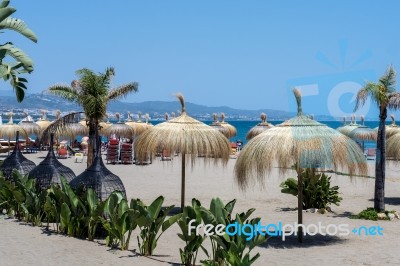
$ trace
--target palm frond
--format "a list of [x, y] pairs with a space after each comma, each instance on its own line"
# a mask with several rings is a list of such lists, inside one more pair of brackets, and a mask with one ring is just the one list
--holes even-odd
[[43, 92], [58, 96], [71, 102], [73, 102], [80, 103], [82, 100], [82, 98], [78, 91], [71, 87], [64, 85], [56, 85], [52, 86]]
[[391, 109], [397, 110], [400, 109], [400, 93], [398, 92], [394, 92], [396, 93], [392, 93], [389, 97], [388, 107]]
[[76, 121], [79, 120], [80, 114], [83, 112], [74, 112], [69, 114], [68, 114], [56, 120], [47, 127], [42, 133], [40, 141], [42, 142], [47, 140], [50, 138], [50, 134], [53, 133], [58, 135], [62, 135], [60, 133], [64, 130], [65, 130], [67, 125]]
[[[356, 106], [355, 104], [354, 112], [358, 110], [359, 108], [363, 106], [368, 98], [368, 96], [372, 96], [373, 92], [376, 91], [376, 84], [371, 82], [368, 82], [364, 87], [359, 90], [356, 96]], [[374, 98], [373, 96], [372, 98]]]
[[127, 96], [127, 94], [138, 91], [138, 84], [137, 82], [133, 82], [133, 83], [126, 84], [113, 89], [109, 91], [107, 97], [107, 101], [110, 100], [117, 100]]
[[379, 80], [380, 84], [382, 84], [385, 90], [385, 93], [390, 93], [395, 92], [396, 76], [395, 70], [394, 70], [393, 66], [389, 66], [388, 70], [386, 72]]

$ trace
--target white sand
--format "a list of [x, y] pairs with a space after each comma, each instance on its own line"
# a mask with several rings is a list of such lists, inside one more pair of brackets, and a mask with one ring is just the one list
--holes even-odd
[[[368, 226], [379, 225], [383, 228], [384, 236], [356, 236], [352, 234], [342, 237], [307, 236], [304, 244], [298, 244], [294, 236], [283, 242], [279, 239], [271, 239], [262, 247], [256, 248], [253, 253], [259, 252], [261, 256], [254, 265], [367, 265], [400, 265], [400, 221], [377, 221], [353, 220], [348, 218], [348, 213], [357, 213], [373, 204], [374, 178], [352, 178], [334, 175], [332, 179], [333, 185], [339, 185], [343, 200], [340, 206], [332, 206], [333, 214], [304, 213], [304, 224], [321, 222], [323, 225], [347, 223], [350, 229], [364, 225]], [[48, 235], [40, 228], [22, 225], [12, 220], [0, 219], [0, 265], [149, 265], [166, 265], [180, 262], [179, 249], [185, 244], [176, 236], [180, 229], [175, 225], [160, 238], [154, 257], [148, 258], [136, 256], [133, 250], [137, 248], [136, 234], [132, 237], [129, 251], [111, 250], [103, 245], [104, 241], [90, 242], [58, 235]], [[263, 224], [273, 222], [293, 223], [297, 221], [297, 211], [287, 209], [297, 207], [297, 198], [280, 192], [279, 184], [284, 179], [278, 176], [277, 172], [266, 179], [266, 186], [264, 190], [256, 188], [242, 193], [234, 183], [233, 170], [235, 160], [231, 159], [225, 168], [213, 164], [207, 165], [199, 159], [192, 171], [189, 165], [187, 172], [187, 205], [194, 196], [207, 206], [213, 197], [219, 197], [225, 202], [237, 198], [236, 211], [244, 211], [250, 208], [256, 208], [254, 216], [261, 216]], [[173, 162], [160, 162], [158, 158], [149, 166], [123, 165], [106, 165], [110, 170], [121, 177], [125, 185], [128, 197], [140, 198], [148, 203], [160, 195], [164, 195], [166, 200], [164, 205], [180, 205], [180, 158], [175, 157]], [[386, 190], [386, 209], [400, 211], [400, 167], [388, 164]], [[85, 168], [85, 163], [74, 163], [72, 158], [61, 160], [66, 165], [70, 167], [79, 175]], [[40, 162], [46, 153], [42, 152], [38, 154], [25, 155], [36, 163]], [[374, 176], [372, 160], [370, 166], [370, 176]], [[286, 177], [295, 177], [294, 173]]]

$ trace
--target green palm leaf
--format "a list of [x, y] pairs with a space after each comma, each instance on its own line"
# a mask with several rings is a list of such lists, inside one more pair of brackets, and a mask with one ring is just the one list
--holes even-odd
[[15, 18], [7, 17], [7, 18], [1, 21], [0, 24], [0, 30], [6, 29], [13, 30], [21, 34], [36, 43], [37, 43], [37, 38], [34, 32], [30, 29], [27, 26], [23, 20]]

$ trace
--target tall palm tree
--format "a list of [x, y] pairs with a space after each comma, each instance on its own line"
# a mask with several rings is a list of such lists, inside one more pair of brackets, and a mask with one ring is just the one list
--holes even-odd
[[93, 161], [93, 144], [98, 136], [99, 124], [106, 115], [107, 104], [111, 101], [120, 99], [124, 97], [129, 93], [138, 91], [138, 83], [134, 82], [123, 85], [116, 88], [110, 89], [111, 80], [115, 73], [113, 68], [107, 68], [104, 73], [95, 73], [91, 70], [85, 68], [75, 71], [79, 79], [72, 81], [71, 86], [55, 85], [48, 89], [49, 93], [63, 98], [69, 101], [74, 102], [83, 107], [89, 129], [89, 141], [87, 167], [91, 165]]
[[[33, 61], [20, 49], [16, 47], [11, 42], [7, 42], [4, 44], [0, 45], [0, 78], [2, 78], [6, 81], [10, 79], [10, 83], [14, 90], [16, 95], [17, 101], [20, 102], [23, 100], [25, 94], [27, 79], [20, 77], [20, 74], [27, 73], [31, 73], [33, 70]], [[37, 42], [37, 38], [33, 31], [29, 29], [25, 23], [20, 19], [9, 17], [17, 10], [9, 5], [10, 0], [3, 0], [0, 4], [0, 30], [6, 29], [15, 31], [26, 37], [35, 43]], [[10, 62], [5, 62], [4, 59], [9, 59], [10, 57], [14, 60]]]
[[365, 104], [366, 100], [370, 97], [377, 105], [379, 109], [379, 121], [375, 167], [375, 181], [374, 204], [374, 208], [378, 211], [384, 211], [385, 207], [384, 201], [385, 181], [386, 144], [386, 139], [385, 124], [387, 116], [387, 109], [392, 109], [396, 110], [400, 108], [400, 93], [396, 91], [395, 87], [396, 79], [396, 74], [394, 69], [391, 65], [384, 75], [380, 78], [378, 82], [368, 82], [358, 91], [356, 101], [355, 111]]

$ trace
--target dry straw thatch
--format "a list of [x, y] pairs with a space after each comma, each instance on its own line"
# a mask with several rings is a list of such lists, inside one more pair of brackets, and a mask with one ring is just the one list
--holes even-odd
[[222, 126], [228, 129], [229, 135], [228, 133], [228, 138], [230, 138], [236, 136], [237, 132], [236, 128], [232, 125], [226, 122], [225, 121], [225, 114], [223, 113], [221, 113], [221, 123], [220, 121], [221, 126]]
[[349, 136], [349, 135], [352, 131], [360, 126], [356, 121], [356, 116], [354, 115], [352, 115], [350, 119], [350, 124], [343, 126], [339, 128], [337, 128], [338, 131], [343, 134], [347, 136]]
[[[391, 116], [392, 124], [386, 126], [386, 138], [389, 138], [394, 135], [398, 133], [400, 133], [400, 126], [397, 125], [395, 120], [395, 116], [392, 114]], [[378, 131], [378, 128], [376, 128], [376, 131]]]
[[47, 118], [47, 111], [45, 110], [41, 110], [41, 114], [42, 114], [41, 118], [37, 121], [36, 120], [36, 124], [38, 124], [40, 128], [40, 131], [43, 132], [51, 123]]
[[133, 121], [131, 117], [131, 114], [132, 113], [128, 112], [128, 121], [124, 123], [131, 127], [134, 131], [134, 135], [137, 136], [138, 136], [148, 129], [148, 124], [142, 121], [142, 113], [140, 112], [138, 112], [138, 119], [137, 121]]
[[[26, 119], [26, 120], [21, 121], [19, 124], [25, 131], [28, 135], [34, 134], [33, 135], [39, 136], [40, 132], [40, 128], [39, 125], [38, 125], [31, 120]], [[26, 116], [27, 119], [29, 116], [28, 112], [25, 111], [24, 113]]]
[[352, 138], [352, 139], [364, 141], [372, 141], [370, 140], [376, 141], [377, 139], [377, 131], [368, 127], [364, 125], [364, 116], [361, 116], [361, 125], [359, 126], [355, 129], [350, 132], [348, 136]]
[[72, 139], [79, 135], [86, 135], [88, 132], [88, 128], [77, 122], [81, 113], [82, 112], [74, 112], [59, 118], [51, 123], [41, 134], [41, 142], [47, 142], [50, 138], [50, 134], [53, 133], [56, 138], [66, 137]]
[[134, 133], [134, 129], [123, 122], [120, 121], [120, 115], [119, 113], [115, 113], [115, 117], [117, 118], [118, 122], [114, 124], [111, 125], [103, 130], [102, 129], [102, 134], [104, 134], [106, 136], [110, 136], [114, 134], [115, 134], [117, 138], [124, 137], [131, 139], [133, 138], [135, 131]]
[[[309, 118], [303, 114], [301, 104], [301, 95], [299, 90], [295, 89], [294, 92], [298, 106], [298, 114], [297, 116], [278, 125], [260, 134], [249, 141], [239, 155], [235, 167], [235, 179], [241, 189], [246, 189], [252, 184], [258, 183], [264, 187], [264, 179], [272, 170], [274, 166], [278, 166], [281, 174], [285, 173], [295, 165], [300, 185], [302, 183], [302, 178], [301, 173], [303, 168], [340, 169], [346, 170], [351, 175], [360, 174], [364, 175], [367, 174], [367, 164], [363, 153], [358, 145], [351, 139], [335, 130], [324, 125]], [[298, 185], [298, 223], [302, 225], [302, 186]], [[302, 242], [302, 235], [301, 228], [299, 228], [299, 241]]]
[[28, 136], [27, 132], [24, 129], [24, 128], [17, 124], [14, 124], [13, 121], [13, 117], [12, 119], [13, 114], [14, 113], [10, 112], [8, 114], [9, 119], [8, 123], [0, 125], [0, 138], [4, 138], [9, 140], [15, 138], [17, 132], [21, 133], [23, 137], [23, 138], [27, 138]]
[[246, 140], [249, 140], [253, 138], [263, 132], [269, 129], [274, 127], [272, 124], [267, 122], [267, 116], [265, 113], [261, 113], [260, 117], [261, 119], [261, 123], [258, 123], [257, 125], [250, 129], [246, 136]]
[[[181, 115], [177, 117], [156, 125], [148, 130], [138, 137], [134, 144], [135, 156], [139, 161], [146, 161], [148, 154], [156, 154], [160, 149], [166, 150], [172, 153], [181, 152], [182, 166], [181, 206], [183, 209], [185, 194], [185, 175], [186, 155], [190, 155], [192, 165], [199, 155], [208, 158], [216, 158], [225, 163], [229, 160], [229, 156], [231, 151], [230, 145], [227, 138], [211, 127], [191, 117], [187, 114], [183, 96], [179, 93], [177, 96], [182, 106], [182, 110]], [[217, 163], [219, 160], [215, 160]]]
[[213, 120], [214, 120], [212, 124], [210, 124], [211, 127], [216, 130], [222, 133], [225, 137], [229, 138], [230, 136], [230, 132], [228, 128], [227, 127], [223, 127], [221, 124], [218, 120], [218, 116], [215, 112], [213, 115]]
[[400, 133], [397, 133], [392, 136], [388, 138], [386, 145], [386, 150], [387, 156], [394, 159], [398, 161], [400, 161]]

